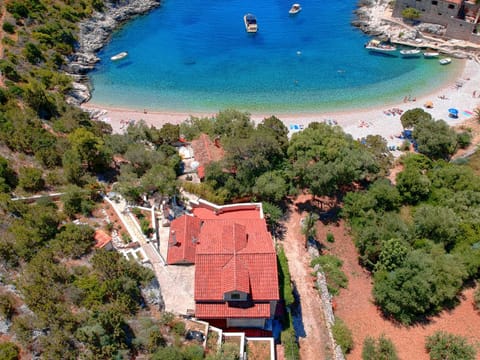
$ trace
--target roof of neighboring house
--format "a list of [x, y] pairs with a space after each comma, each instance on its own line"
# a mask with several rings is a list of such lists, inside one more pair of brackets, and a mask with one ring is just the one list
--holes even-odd
[[240, 307], [234, 306], [233, 302], [231, 303], [196, 303], [195, 316], [198, 318], [210, 319], [227, 318], [270, 318], [270, 303], [255, 303], [248, 307]]
[[104, 248], [107, 244], [111, 242], [112, 238], [110, 235], [109, 235], [104, 231], [100, 229], [97, 229], [94, 234], [95, 243], [94, 247], [97, 248]]
[[463, 1], [464, 0], [446, 0], [446, 2], [454, 3], [458, 5], [461, 5]]
[[271, 238], [266, 228], [265, 220], [258, 219], [216, 220], [205, 221], [200, 236], [200, 240], [196, 250], [195, 290], [194, 297], [196, 301], [223, 301], [224, 292], [241, 291], [249, 294], [252, 301], [271, 300], [278, 300], [279, 298], [276, 255]]
[[205, 165], [213, 161], [217, 161], [221, 160], [224, 156], [224, 150], [218, 141], [212, 142], [207, 134], [202, 133], [199, 138], [191, 142], [191, 146], [193, 149], [195, 159], [200, 165], [204, 169]]
[[196, 242], [198, 241], [202, 221], [200, 218], [192, 216], [185, 215], [175, 219], [171, 222], [167, 256], [167, 264], [193, 264], [195, 261]]

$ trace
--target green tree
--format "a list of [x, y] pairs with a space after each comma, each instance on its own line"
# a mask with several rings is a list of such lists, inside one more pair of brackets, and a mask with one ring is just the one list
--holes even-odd
[[405, 242], [397, 238], [394, 238], [383, 242], [378, 261], [376, 264], [376, 270], [385, 270], [389, 272], [394, 270], [397, 268], [402, 266], [409, 252], [409, 248]]
[[15, 305], [13, 296], [10, 293], [0, 294], [0, 316], [4, 318], [5, 319], [10, 320], [15, 312]]
[[419, 238], [427, 238], [435, 242], [443, 244], [447, 249], [453, 247], [457, 239], [459, 232], [459, 220], [453, 210], [445, 207], [426, 205], [421, 205], [416, 210], [414, 215], [415, 231], [415, 235]]
[[68, 137], [73, 150], [77, 153], [83, 163], [85, 163], [88, 169], [92, 170], [101, 168], [107, 164], [109, 159], [109, 156], [106, 151], [102, 138], [96, 135], [90, 131], [84, 128], [78, 128], [71, 133]]
[[[420, 108], [414, 108], [416, 109], [411, 109], [406, 111], [401, 115], [400, 119], [403, 127], [406, 128], [413, 128], [418, 124], [423, 122], [430, 121], [432, 120], [432, 116], [427, 112]], [[413, 8], [409, 8], [407, 9], [411, 9]]]
[[284, 179], [281, 173], [277, 172], [266, 172], [259, 176], [256, 181], [253, 190], [254, 193], [259, 195], [263, 199], [274, 202], [278, 202], [284, 198], [287, 192], [287, 184]]
[[429, 354], [431, 360], [459, 359], [466, 360], [476, 360], [476, 351], [474, 347], [468, 343], [464, 337], [455, 335], [442, 331], [438, 331], [426, 338], [426, 348]]
[[387, 175], [393, 163], [393, 155], [389, 150], [387, 146], [387, 142], [382, 136], [378, 135], [368, 135], [365, 139], [364, 145], [373, 156], [374, 156], [376, 164], [379, 166], [379, 171], [378, 176], [383, 176]]
[[310, 238], [316, 238], [317, 235], [316, 224], [319, 219], [319, 216], [315, 213], [307, 213], [309, 214], [302, 219], [302, 224], [301, 231], [305, 238], [305, 243], [304, 241], [305, 249], [308, 249], [308, 243]]
[[420, 11], [414, 8], [409, 7], [409, 8], [404, 9], [402, 12], [402, 17], [409, 20], [416, 20], [420, 18], [421, 16], [421, 15]]
[[30, 63], [35, 65], [45, 60], [44, 59], [44, 58], [41, 50], [34, 44], [29, 42], [30, 43], [25, 44], [24, 53], [24, 54], [26, 58]]
[[253, 132], [254, 128], [254, 124], [250, 118], [250, 114], [231, 109], [227, 109], [219, 112], [215, 118], [214, 125], [214, 134], [220, 136], [229, 138], [246, 139]]
[[11, 169], [10, 163], [7, 159], [1, 156], [0, 157], [0, 192], [7, 192], [9, 191], [17, 185], [17, 178], [15, 173], [12, 168]]
[[63, 204], [63, 210], [65, 214], [69, 217], [74, 217], [75, 214], [83, 213], [84, 214], [89, 214], [93, 206], [93, 202], [90, 200], [89, 195], [87, 191], [75, 185], [71, 185], [66, 189], [64, 193], [61, 197]]
[[368, 336], [365, 338], [362, 351], [362, 360], [398, 360], [398, 356], [393, 342], [384, 335], [381, 335], [378, 339]]
[[42, 190], [45, 186], [45, 182], [42, 176], [42, 171], [39, 169], [31, 167], [22, 167], [19, 172], [19, 181], [18, 185], [25, 190], [29, 192], [34, 192]]
[[354, 346], [353, 336], [351, 331], [343, 321], [337, 316], [334, 323], [332, 327], [332, 333], [334, 338], [337, 343], [341, 348], [344, 354], [348, 354], [352, 350]]
[[84, 225], [77, 225], [69, 223], [63, 226], [60, 231], [56, 236], [52, 246], [55, 252], [63, 257], [72, 258], [79, 258], [88, 252], [91, 248], [94, 242], [94, 231], [90, 226]]
[[455, 151], [457, 147], [457, 134], [445, 121], [441, 120], [436, 121], [432, 120], [417, 123], [412, 134], [417, 144], [418, 150], [420, 153], [424, 154], [433, 159], [449, 159], [450, 157]]
[[11, 342], [6, 341], [0, 343], [0, 359], [5, 360], [15, 360], [20, 359], [20, 350], [17, 345]]
[[398, 174], [396, 180], [397, 184], [396, 185], [399, 192], [405, 202], [412, 204], [416, 203], [427, 198], [431, 190], [431, 182], [427, 176], [423, 174], [418, 170], [407, 167], [407, 168]]
[[85, 169], [82, 164], [82, 160], [80, 156], [77, 151], [73, 150], [67, 150], [64, 154], [62, 158], [62, 162], [64, 173], [66, 177], [69, 182], [75, 184], [80, 185], [82, 181], [82, 178], [85, 173]]

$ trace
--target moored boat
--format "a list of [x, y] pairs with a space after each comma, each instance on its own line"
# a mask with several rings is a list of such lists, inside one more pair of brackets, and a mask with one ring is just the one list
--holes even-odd
[[249, 13], [244, 15], [244, 21], [247, 33], [256, 33], [258, 30], [258, 26], [256, 18], [253, 14], [252, 14]]
[[434, 51], [425, 51], [423, 54], [424, 57], [427, 58], [437, 58], [439, 55], [439, 53]]
[[291, 15], [296, 14], [302, 10], [301, 6], [299, 5], [301, 4], [296, 3], [294, 4], [293, 4], [289, 11], [289, 15], [290, 13]]
[[120, 60], [126, 57], [127, 55], [128, 57], [128, 52], [124, 51], [125, 52], [121, 52], [115, 55], [110, 58], [113, 62], [114, 61]]
[[371, 39], [364, 47], [369, 50], [382, 53], [391, 53], [397, 50], [396, 46], [388, 42], [381, 41], [376, 39]]
[[419, 55], [420, 54], [420, 50], [418, 49], [402, 49], [404, 50], [400, 50], [400, 55], [401, 53], [402, 57], [415, 57]]
[[442, 65], [446, 65], [451, 63], [452, 59], [447, 57], [447, 58], [440, 59], [439, 62]]

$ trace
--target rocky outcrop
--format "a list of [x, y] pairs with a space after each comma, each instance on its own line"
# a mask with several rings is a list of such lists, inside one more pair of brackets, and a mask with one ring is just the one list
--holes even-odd
[[67, 102], [78, 105], [90, 99], [90, 85], [86, 74], [94, 68], [99, 59], [96, 54], [108, 41], [113, 31], [125, 22], [135, 16], [146, 13], [152, 9], [160, 5], [160, 0], [122, 0], [117, 2], [106, 2], [106, 7], [104, 11], [94, 13], [92, 17], [79, 24], [79, 39], [77, 51], [67, 59], [68, 61], [64, 68], [65, 72], [73, 76], [74, 82], [72, 89], [67, 97]]

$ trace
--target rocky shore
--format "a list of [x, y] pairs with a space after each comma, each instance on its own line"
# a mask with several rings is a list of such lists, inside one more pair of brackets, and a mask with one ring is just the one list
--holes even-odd
[[100, 59], [96, 56], [96, 52], [100, 50], [109, 40], [112, 32], [124, 23], [134, 17], [148, 12], [154, 8], [160, 6], [160, 0], [123, 0], [118, 2], [112, 1], [106, 2], [106, 6], [104, 11], [94, 13], [92, 17], [84, 21], [79, 24], [79, 41], [77, 51], [69, 57], [67, 64], [64, 69], [66, 73], [70, 74], [74, 80], [71, 90], [67, 98], [68, 103], [79, 105], [90, 99], [90, 85], [87, 73], [93, 69], [95, 65]]
[[413, 47], [434, 49], [444, 54], [448, 54], [457, 58], [469, 58], [480, 62], [480, 46], [465, 41], [453, 39], [449, 39], [443, 38], [446, 30], [444, 26], [437, 24], [427, 23], [409, 24], [400, 19], [392, 17], [391, 0], [360, 0], [358, 7], [355, 11], [356, 19], [352, 21], [352, 25], [358, 28], [364, 32], [373, 36], [378, 36], [390, 39], [394, 43]]

